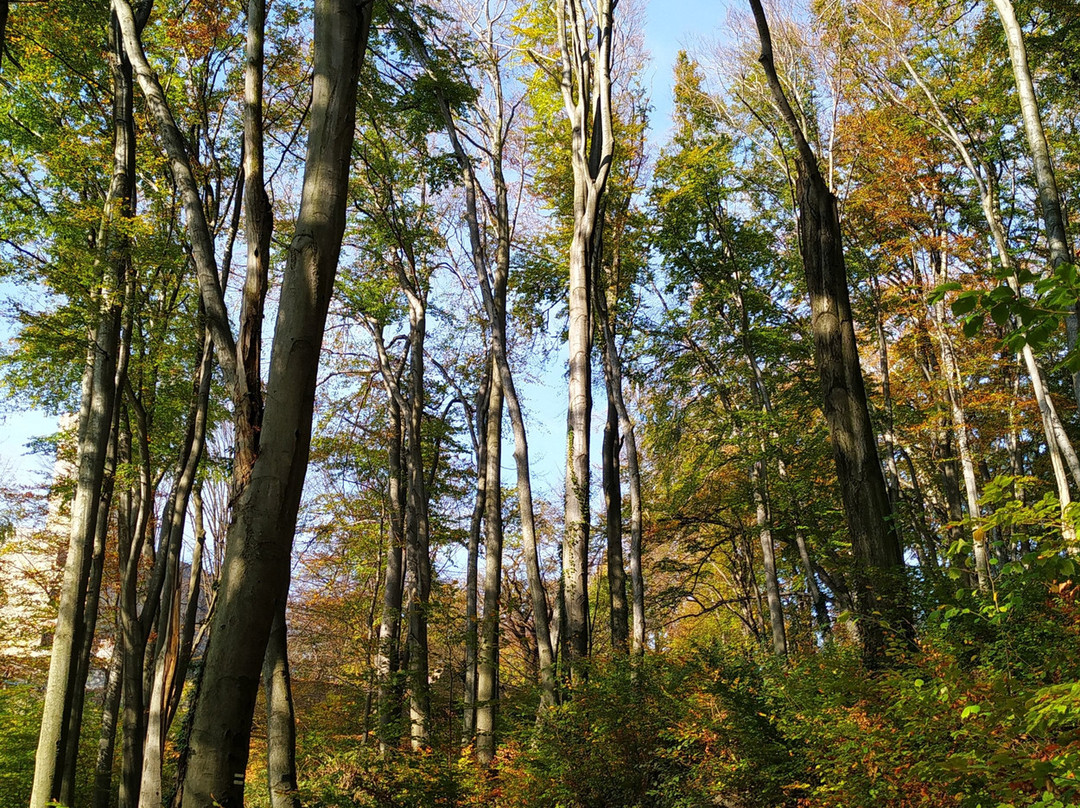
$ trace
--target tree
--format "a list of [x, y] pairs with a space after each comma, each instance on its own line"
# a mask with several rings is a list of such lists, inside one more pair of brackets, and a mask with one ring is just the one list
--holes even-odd
[[837, 202], [821, 174], [815, 156], [779, 81], [773, 61], [771, 36], [760, 0], [750, 0], [761, 42], [761, 61], [773, 95], [796, 146], [796, 192], [799, 215], [800, 248], [811, 302], [816, 364], [821, 378], [824, 405], [855, 558], [863, 568], [855, 574], [863, 652], [868, 665], [884, 662], [886, 629], [872, 616], [879, 611], [888, 630], [910, 636], [911, 622], [902, 550], [896, 530], [872, 430], [851, 313]]

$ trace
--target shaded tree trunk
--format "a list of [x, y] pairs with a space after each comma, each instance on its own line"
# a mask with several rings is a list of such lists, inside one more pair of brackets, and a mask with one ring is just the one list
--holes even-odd
[[629, 613], [626, 594], [626, 577], [623, 559], [622, 524], [622, 497], [619, 458], [619, 421], [617, 408], [609, 396], [602, 448], [602, 484], [606, 506], [607, 564], [609, 619], [612, 648], [615, 652], [626, 654], [629, 649]]
[[819, 171], [816, 158], [783, 91], [773, 63], [771, 36], [760, 0], [750, 0], [761, 41], [761, 62], [773, 95], [797, 144], [797, 188], [800, 250], [810, 296], [816, 362], [821, 380], [824, 405], [857, 570], [855, 581], [860, 637], [865, 661], [872, 667], [885, 662], [886, 636], [891, 631], [910, 637], [912, 616], [908, 599], [904, 562], [871, 425], [853, 325], [836, 200]]
[[402, 434], [401, 411], [398, 401], [391, 390], [389, 394], [388, 498], [390, 531], [379, 633], [379, 646], [376, 662], [378, 680], [379, 728], [378, 735], [381, 753], [385, 754], [396, 742], [401, 733], [396, 721], [400, 715], [398, 692], [400, 629], [404, 583], [404, 537], [402, 488]]
[[297, 785], [295, 720], [290, 680], [286, 615], [286, 597], [281, 597], [275, 606], [274, 621], [269, 638], [263, 668], [263, 682], [267, 707], [267, 730], [268, 744], [267, 773], [271, 808], [301, 808]]

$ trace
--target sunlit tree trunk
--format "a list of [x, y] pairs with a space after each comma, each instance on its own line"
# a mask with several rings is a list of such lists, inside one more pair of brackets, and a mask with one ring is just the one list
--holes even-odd
[[[969, 517], [972, 527], [972, 536], [976, 573], [979, 590], [986, 591], [989, 586], [989, 571], [985, 532], [980, 524], [981, 520], [978, 486], [972, 454], [969, 446], [967, 420], [962, 397], [962, 380], [951, 338], [946, 329], [945, 320], [945, 304], [942, 299], [931, 305], [940, 348], [942, 373], [945, 377], [947, 398], [949, 402], [963, 478]], [[935, 275], [935, 284], [939, 286], [947, 281], [948, 272], [946, 247], [943, 233], [938, 232], [940, 246], [931, 252]], [[939, 214], [935, 217], [940, 228], [943, 216]]]
[[[993, 0], [1001, 20], [1006, 36], [1026, 137], [1033, 162], [1035, 176], [1052, 266], [1073, 261], [1063, 209], [1029, 65], [1022, 30], [1010, 0]], [[1075, 350], [1077, 338], [1077, 311], [1069, 315], [1068, 337], [1070, 350]], [[1072, 376], [1074, 399], [1080, 407], [1080, 371], [1073, 371]]]
[[[159, 808], [162, 798], [162, 770], [165, 740], [169, 727], [170, 713], [169, 708], [180, 655], [181, 632], [180, 605], [181, 579], [181, 555], [188, 505], [196, 484], [196, 477], [205, 444], [212, 376], [212, 344], [204, 335], [201, 360], [192, 403], [181, 461], [162, 521], [158, 552], [164, 556], [164, 577], [158, 594], [152, 580], [142, 617], [144, 638], [149, 636], [149, 620], [157, 613], [157, 647], [153, 656], [152, 679], [143, 753], [139, 808]], [[160, 605], [154, 602], [160, 596]]]
[[614, 144], [611, 83], [613, 18], [614, 4], [609, 0], [600, 0], [593, 6], [594, 16], [588, 16], [582, 0], [556, 0], [555, 9], [561, 91], [571, 131], [570, 147], [574, 181], [573, 200], [573, 228], [569, 254], [569, 394], [563, 554], [563, 581], [568, 659], [572, 675], [577, 676], [576, 662], [587, 658], [590, 646], [587, 578], [590, 518], [589, 499], [590, 486], [591, 350], [593, 318], [590, 288], [593, 253], [601, 226], [601, 203], [610, 170]]
[[111, 37], [111, 56], [114, 91], [113, 123], [115, 136], [113, 174], [97, 244], [102, 258], [103, 278], [96, 302], [99, 308], [96, 323], [90, 337], [93, 355], [90, 371], [90, 393], [86, 408], [86, 419], [79, 427], [78, 465], [75, 497], [71, 507], [68, 546], [38, 742], [30, 804], [32, 808], [43, 808], [49, 801], [58, 799], [62, 779], [57, 777], [57, 763], [62, 761], [61, 737], [69, 708], [69, 685], [75, 666], [76, 631], [83, 618], [88, 568], [83, 562], [92, 551], [116, 394], [115, 378], [120, 340], [122, 297], [130, 262], [128, 239], [113, 231], [115, 221], [133, 215], [135, 158], [131, 71], [116, 37]]
[[[478, 181], [472, 161], [462, 145], [451, 107], [442, 91], [436, 86], [435, 93], [455, 157], [464, 175], [464, 187], [471, 259], [476, 272], [485, 311], [491, 330], [492, 346], [514, 435], [514, 455], [517, 474], [517, 491], [522, 527], [522, 541], [538, 650], [542, 707], [553, 707], [556, 701], [555, 648], [546, 593], [539, 565], [527, 432], [508, 357], [505, 317], [510, 261], [511, 220], [503, 162], [507, 123], [503, 110], [502, 77], [490, 28], [485, 46], [494, 60], [487, 73], [496, 101], [494, 108], [485, 118], [490, 142], [488, 154], [491, 158], [490, 167], [495, 188], [494, 204], [486, 207], [496, 233], [494, 267], [489, 271], [486, 241], [481, 234], [481, 216], [478, 201]], [[397, 13], [394, 22], [422, 63], [430, 68], [431, 59], [417, 30], [408, 17]]]
[[493, 374], [489, 395], [486, 422], [486, 466], [487, 488], [485, 498], [485, 553], [484, 606], [480, 626], [477, 679], [476, 714], [476, 753], [478, 761], [484, 764], [490, 763], [495, 753], [495, 724], [498, 710], [499, 690], [500, 612], [503, 538], [501, 482], [501, 428], [504, 397], [501, 376]]
[[[991, 166], [980, 160], [971, 152], [965, 139], [955, 127], [943, 109], [939, 99], [918, 73], [910, 60], [902, 56], [900, 61], [908, 74], [923, 93], [931, 107], [942, 131], [953, 145], [976, 185], [983, 215], [991, 234], [1001, 269], [1014, 293], [1019, 293], [1020, 287], [1002, 223], [995, 176]], [[1041, 369], [1030, 345], [1025, 344], [1020, 351], [1042, 419], [1047, 450], [1050, 457], [1062, 515], [1062, 528], [1065, 536], [1075, 537], [1073, 527], [1064, 516], [1072, 500], [1066, 472], [1067, 467], [1075, 485], [1080, 486], [1080, 462], [1052, 401]]]

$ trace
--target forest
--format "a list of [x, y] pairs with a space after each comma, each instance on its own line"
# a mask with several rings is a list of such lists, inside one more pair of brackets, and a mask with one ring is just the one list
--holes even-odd
[[[44, 413], [52, 432], [24, 438], [51, 473], [41, 480], [0, 456], [0, 805], [81, 808], [758, 808], [1061, 808], [1080, 805], [1080, 274], [1075, 256], [1080, 199], [1080, 0], [732, 0], [728, 5], [632, 0], [0, 0], [0, 418]], [[669, 15], [698, 31], [656, 80], [648, 26]]]

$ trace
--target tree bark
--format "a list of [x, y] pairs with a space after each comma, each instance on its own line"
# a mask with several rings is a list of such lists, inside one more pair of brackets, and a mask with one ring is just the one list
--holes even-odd
[[590, 523], [589, 493], [590, 489], [591, 352], [593, 317], [590, 286], [596, 240], [602, 227], [601, 203], [613, 156], [613, 134], [611, 80], [613, 17], [614, 4], [609, 0], [600, 0], [594, 5], [595, 19], [588, 19], [582, 0], [557, 0], [555, 6], [561, 91], [571, 131], [571, 157], [574, 181], [573, 202], [573, 229], [569, 253], [569, 401], [567, 421], [567, 453], [563, 555], [563, 580], [567, 644], [571, 677], [580, 677], [578, 662], [587, 658], [590, 649], [588, 594], [588, 554]]
[[[195, 709], [183, 798], [183, 808], [208, 808], [216, 800], [224, 808], [242, 807], [252, 715], [273, 614], [270, 605], [287, 595], [291, 548], [307, 465], [319, 354], [344, 231], [350, 156], [354, 137], [357, 85], [371, 18], [371, 3], [352, 0], [316, 0], [314, 15], [314, 70], [310, 131], [298, 219], [287, 257], [273, 346], [260, 444], [249, 482], [234, 509], [235, 518], [229, 534], [200, 697]], [[200, 283], [205, 296], [212, 296], [217, 276]]]
[[271, 808], [300, 808], [297, 780], [295, 719], [290, 679], [286, 614], [286, 600], [283, 596], [275, 606], [275, 614], [264, 661], [263, 682], [267, 708], [267, 726], [268, 744], [267, 773]]
[[609, 397], [602, 449], [602, 481], [606, 510], [607, 564], [609, 621], [612, 650], [625, 655], [629, 650], [629, 612], [626, 594], [626, 577], [623, 559], [622, 524], [622, 498], [619, 457], [620, 442], [618, 412], [609, 392]]
[[388, 428], [388, 498], [390, 531], [379, 633], [379, 646], [376, 663], [379, 686], [378, 700], [379, 708], [379, 735], [380, 753], [385, 754], [395, 744], [400, 735], [397, 719], [401, 713], [397, 697], [398, 690], [400, 631], [404, 581], [404, 548], [405, 544], [403, 518], [404, 506], [402, 499], [402, 436], [401, 409], [392, 389], [388, 394], [389, 423]]
[[489, 764], [494, 757], [496, 741], [495, 728], [499, 697], [500, 606], [502, 579], [502, 554], [503, 536], [501, 482], [501, 431], [504, 396], [501, 376], [493, 374], [488, 399], [485, 440], [486, 444], [485, 545], [484, 605], [480, 628], [477, 676], [476, 717], [476, 757], [481, 764]]
[[[494, 201], [487, 209], [496, 230], [494, 272], [489, 272], [485, 240], [481, 234], [481, 221], [478, 203], [478, 182], [474, 167], [459, 138], [452, 109], [441, 89], [436, 86], [435, 93], [456, 159], [465, 176], [466, 222], [469, 233], [471, 257], [477, 276], [484, 307], [492, 333], [492, 345], [513, 429], [518, 498], [522, 525], [523, 550], [536, 631], [540, 673], [541, 707], [554, 707], [556, 699], [555, 655], [546, 593], [539, 566], [538, 549], [531, 484], [527, 432], [507, 353], [505, 313], [510, 261], [511, 222], [502, 159], [506, 137], [501, 77], [497, 66], [488, 72], [495, 98], [494, 111], [487, 119], [491, 144], [488, 153], [493, 157], [490, 167], [495, 188]], [[396, 13], [394, 21], [421, 62], [430, 69], [431, 59], [418, 32], [407, 17]], [[492, 54], [497, 46], [489, 39], [487, 46]]]
[[[1029, 65], [1022, 30], [1010, 0], [993, 0], [1001, 20], [1007, 41], [1027, 142], [1032, 156], [1035, 176], [1052, 266], [1073, 262], [1063, 209]], [[1078, 312], [1074, 310], [1068, 317], [1070, 322], [1067, 330], [1070, 350], [1075, 350]], [[1080, 407], [1080, 371], [1073, 371], [1072, 380], [1075, 401]]]
[[77, 627], [81, 623], [87, 582], [84, 573], [86, 556], [92, 552], [116, 393], [115, 379], [121, 328], [122, 294], [130, 262], [129, 239], [112, 231], [115, 220], [132, 216], [134, 205], [134, 133], [130, 69], [113, 30], [111, 56], [114, 91], [113, 121], [115, 137], [113, 174], [106, 202], [98, 244], [106, 268], [98, 296], [99, 313], [90, 340], [93, 356], [86, 423], [80, 423], [76, 493], [71, 509], [68, 547], [41, 722], [30, 802], [31, 808], [42, 808], [51, 800], [58, 800], [61, 781], [56, 763], [62, 762], [61, 736], [65, 725]]
[[484, 376], [478, 396], [475, 419], [476, 423], [475, 451], [477, 462], [477, 478], [475, 500], [470, 525], [466, 572], [466, 601], [465, 668], [465, 691], [463, 699], [463, 743], [467, 745], [474, 742], [476, 731], [478, 625], [478, 566], [480, 537], [486, 504], [487, 486], [487, 413], [491, 382], [498, 371], [493, 349], [489, 354], [488, 372]]
[[112, 778], [116, 735], [122, 690], [122, 667], [124, 655], [121, 645], [122, 636], [118, 624], [115, 643], [102, 700], [102, 714], [95, 765], [94, 788], [92, 802], [93, 808], [109, 808], [112, 796]]
[[814, 155], [781, 86], [773, 61], [771, 38], [761, 0], [750, 0], [761, 42], [761, 63], [776, 102], [795, 141], [797, 172], [796, 193], [799, 217], [799, 244], [811, 302], [815, 358], [821, 380], [824, 405], [857, 571], [855, 585], [863, 658], [871, 668], [885, 662], [887, 633], [910, 637], [912, 621], [902, 549], [897, 535], [870, 419], [853, 324], [837, 205], [836, 200], [821, 175]]
[[[940, 101], [905, 56], [900, 60], [909, 75], [923, 93], [932, 108], [941, 131], [953, 145], [976, 185], [984, 218], [991, 233], [1001, 269], [1014, 293], [1019, 293], [1020, 289], [1002, 223], [995, 176], [991, 166], [976, 158], [941, 106]], [[1067, 536], [1075, 536], [1072, 526], [1065, 517], [1068, 506], [1072, 500], [1065, 469], [1066, 463], [1075, 485], [1080, 486], [1080, 461], [1057, 413], [1038, 362], [1030, 346], [1025, 344], [1020, 352], [1030, 379], [1043, 424], [1045, 439], [1052, 466], [1062, 514], [1062, 531]]]
[[787, 644], [781, 598], [775, 558], [775, 548], [772, 532], [772, 520], [768, 492], [768, 479], [764, 458], [760, 457], [754, 464], [751, 473], [757, 525], [762, 553], [769, 621], [772, 639], [773, 652], [776, 656], [783, 657], [787, 656]]

